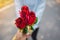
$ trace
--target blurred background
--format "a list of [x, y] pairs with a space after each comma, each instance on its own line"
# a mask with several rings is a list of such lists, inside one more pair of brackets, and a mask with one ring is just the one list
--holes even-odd
[[[44, 12], [42, 19], [39, 26], [40, 28], [38, 34], [38, 38], [37, 36], [38, 40], [60, 40], [60, 0], [45, 0], [47, 1], [46, 5], [47, 5]], [[0, 0], [0, 40], [12, 40], [13, 37], [16, 33], [18, 29], [15, 27], [14, 23], [15, 17], [16, 19], [15, 8], [14, 1], [12, 0]], [[28, 39], [31, 40], [33, 39]]]

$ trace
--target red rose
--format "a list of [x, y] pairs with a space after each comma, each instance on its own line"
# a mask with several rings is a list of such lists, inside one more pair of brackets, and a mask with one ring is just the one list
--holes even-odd
[[36, 17], [35, 13], [31, 11], [29, 14], [28, 20], [28, 24], [31, 25], [35, 23]]
[[25, 6], [22, 6], [21, 10], [24, 11], [29, 11], [29, 10], [28, 6], [24, 5]]
[[15, 23], [18, 28], [20, 29], [24, 29], [26, 26], [26, 21], [23, 20], [23, 19], [19, 17], [19, 18], [16, 19], [16, 23]]
[[21, 10], [20, 15], [20, 17], [25, 19], [26, 17], [26, 12], [22, 12]]
[[20, 14], [21, 18], [24, 18], [24, 20], [29, 13], [29, 8], [26, 6], [22, 6]]

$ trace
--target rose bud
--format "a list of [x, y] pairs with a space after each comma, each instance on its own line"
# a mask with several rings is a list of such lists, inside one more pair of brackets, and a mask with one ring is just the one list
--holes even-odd
[[29, 23], [27, 24], [32, 25], [34, 24], [36, 20], [36, 16], [34, 12], [31, 11], [28, 18]]
[[23, 19], [19, 17], [20, 18], [17, 18], [15, 23], [18, 28], [20, 29], [24, 29], [26, 27], [26, 23]]
[[30, 15], [29, 14], [29, 8], [26, 6], [22, 6], [21, 11], [19, 11], [19, 13], [22, 19], [23, 17], [25, 20], [26, 16]]

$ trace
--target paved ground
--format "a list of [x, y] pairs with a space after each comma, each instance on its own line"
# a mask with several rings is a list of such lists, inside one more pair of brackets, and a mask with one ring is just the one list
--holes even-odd
[[[42, 18], [42, 21], [40, 23], [39, 27], [40, 27], [38, 35], [37, 39], [38, 37], [38, 40], [60, 40], [60, 0], [56, 1], [57, 0], [48, 0], [47, 2], [47, 6], [45, 10], [44, 14]], [[16, 17], [14, 6], [6, 10], [3, 11], [5, 12], [0, 12], [0, 40], [11, 40], [14, 35], [17, 31], [17, 29], [14, 24], [14, 20]]]

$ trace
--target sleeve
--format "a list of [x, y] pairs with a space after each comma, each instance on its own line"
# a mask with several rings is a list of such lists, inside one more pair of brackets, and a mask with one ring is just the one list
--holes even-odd
[[14, 0], [15, 4], [16, 15], [18, 19], [18, 17], [20, 17], [18, 10], [19, 11], [20, 10], [20, 6], [19, 3], [20, 5], [20, 0]]
[[38, 22], [34, 25], [34, 29], [38, 28], [38, 26], [40, 22], [43, 15], [44, 10], [46, 6], [46, 0], [41, 0], [40, 5], [39, 4], [36, 11], [36, 15], [38, 18]]

